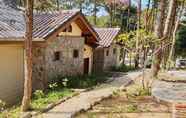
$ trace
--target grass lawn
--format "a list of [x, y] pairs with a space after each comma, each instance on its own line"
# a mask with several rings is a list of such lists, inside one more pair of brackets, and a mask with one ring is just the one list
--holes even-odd
[[[47, 93], [42, 96], [41, 94], [41, 96], [39, 95], [36, 97], [35, 95], [32, 101], [32, 105], [31, 103], [33, 111], [37, 111], [42, 110], [42, 109], [48, 107], [46, 106], [52, 103], [56, 102], [61, 99], [65, 97], [70, 96], [73, 94], [73, 93], [74, 92], [69, 89], [59, 89], [55, 90], [51, 90], [47, 92]], [[20, 105], [16, 105], [18, 106], [14, 106], [0, 113], [0, 118], [19, 118], [20, 114]]]

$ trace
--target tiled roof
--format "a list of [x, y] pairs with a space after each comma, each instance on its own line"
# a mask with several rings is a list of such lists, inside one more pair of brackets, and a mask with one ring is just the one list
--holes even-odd
[[24, 34], [25, 26], [25, 22], [24, 17], [22, 12], [15, 10], [9, 7], [4, 5], [1, 2], [0, 9], [0, 38], [15, 38], [22, 37]]
[[[0, 2], [0, 40], [2, 41], [7, 40], [5, 41], [18, 40], [22, 41], [25, 34], [26, 29], [24, 13], [9, 7], [1, 3], [1, 0]], [[34, 13], [34, 18], [33, 33], [33, 37], [36, 39], [43, 39], [62, 25], [71, 18], [76, 15], [79, 11], [75, 10], [65, 10], [58, 12], [40, 13]]]
[[55, 12], [47, 13], [43, 13], [35, 14], [34, 17], [34, 24], [33, 29], [34, 27], [33, 33], [33, 37], [36, 38], [45, 38], [47, 36], [56, 29], [66, 22], [71, 18], [76, 15], [79, 11], [75, 10], [63, 10], [65, 11]]
[[115, 38], [118, 34], [120, 30], [120, 28], [95, 28], [95, 29], [99, 36], [101, 40], [99, 42], [100, 45], [104, 47], [109, 47]]

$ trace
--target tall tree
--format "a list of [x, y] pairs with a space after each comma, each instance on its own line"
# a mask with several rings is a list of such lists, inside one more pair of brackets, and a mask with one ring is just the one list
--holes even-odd
[[[164, 23], [164, 19], [166, 7], [166, 0], [160, 0], [159, 5], [158, 3], [158, 8], [157, 19], [155, 25], [155, 34], [156, 38], [161, 39], [159, 38], [163, 37]], [[162, 61], [161, 57], [162, 59], [162, 51], [160, 46], [156, 46], [154, 55], [153, 56], [153, 60], [151, 69], [152, 71], [152, 77], [157, 77], [158, 73], [160, 69], [161, 59]]]
[[137, 14], [138, 18], [137, 29], [136, 44], [136, 48], [135, 61], [135, 68], [138, 68], [139, 62], [139, 46], [140, 36], [140, 32], [141, 18], [141, 0], [138, 0], [138, 5], [137, 12], [138, 16]]
[[94, 25], [98, 24], [97, 23], [97, 0], [94, 0], [94, 11], [93, 9], [94, 13]]
[[168, 64], [167, 69], [169, 69], [171, 65], [170, 65], [174, 58], [175, 47], [176, 43], [176, 33], [179, 27], [180, 21], [181, 23], [181, 18], [183, 14], [185, 5], [185, 0], [183, 0], [181, 3], [181, 5], [178, 11], [178, 14], [175, 22], [175, 26], [173, 31], [172, 38], [171, 48], [169, 54]]
[[32, 41], [33, 25], [33, 4], [34, 4], [33, 0], [27, 0], [26, 3], [26, 9], [25, 14], [26, 22], [26, 26], [25, 43], [25, 74], [24, 91], [24, 95], [23, 97], [21, 109], [23, 112], [29, 110], [31, 101], [32, 89]]

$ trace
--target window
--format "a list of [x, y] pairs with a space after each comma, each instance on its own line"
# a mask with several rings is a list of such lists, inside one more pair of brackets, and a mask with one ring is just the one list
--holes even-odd
[[73, 56], [74, 58], [78, 58], [79, 56], [79, 51], [75, 49], [73, 52]]
[[116, 48], [113, 49], [113, 54], [116, 54]]
[[69, 26], [62, 31], [64, 32], [72, 32], [72, 26], [71, 25]]
[[125, 52], [124, 53], [124, 48], [121, 48], [120, 51], [120, 60], [122, 60]]
[[54, 61], [59, 61], [60, 59], [60, 53], [61, 52], [57, 51], [55, 52], [54, 53]]
[[106, 51], [106, 56], [109, 56], [109, 50]]

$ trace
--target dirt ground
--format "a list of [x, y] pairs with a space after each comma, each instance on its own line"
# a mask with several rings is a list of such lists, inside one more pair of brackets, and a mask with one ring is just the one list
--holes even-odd
[[157, 102], [153, 100], [153, 98], [149, 96], [131, 97], [128, 98], [125, 92], [118, 92], [111, 98], [103, 101], [99, 104], [93, 107], [92, 109], [85, 113], [82, 113], [76, 116], [76, 118], [171, 118], [171, 108], [166, 105], [157, 103]]

